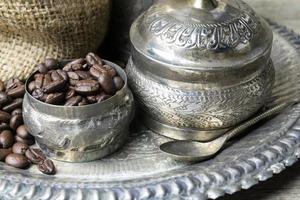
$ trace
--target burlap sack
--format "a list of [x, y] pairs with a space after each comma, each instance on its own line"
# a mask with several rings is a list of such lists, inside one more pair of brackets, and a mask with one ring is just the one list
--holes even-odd
[[72, 58], [81, 57], [90, 51], [95, 51], [102, 41], [107, 28], [109, 18], [110, 0], [0, 0], [0, 79], [6, 81], [11, 77], [25, 79], [34, 69], [35, 65], [46, 57], [65, 58]]

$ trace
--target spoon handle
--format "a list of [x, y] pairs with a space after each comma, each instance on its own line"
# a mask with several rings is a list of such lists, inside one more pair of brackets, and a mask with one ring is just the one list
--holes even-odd
[[295, 104], [297, 102], [287, 102], [278, 105], [268, 110], [253, 118], [245, 122], [233, 129], [229, 131], [226, 135], [227, 135], [227, 139], [225, 140], [228, 140], [238, 135], [245, 130], [250, 127], [263, 120], [280, 113], [281, 111], [290, 106]]

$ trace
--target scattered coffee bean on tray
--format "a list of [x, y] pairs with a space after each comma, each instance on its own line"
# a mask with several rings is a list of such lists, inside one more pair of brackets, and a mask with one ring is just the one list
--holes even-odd
[[[48, 58], [42, 63], [37, 65], [38, 72], [34, 76], [32, 81], [28, 85], [27, 89], [34, 98], [49, 104], [65, 106], [82, 106], [90, 104], [99, 103], [108, 99], [115, 95], [117, 91], [121, 90], [125, 84], [122, 78], [118, 74], [116, 70], [111, 66], [105, 63], [100, 57], [93, 53], [88, 53], [86, 58], [79, 58], [68, 63], [60, 70], [59, 62], [52, 58]], [[0, 92], [0, 101], [10, 101], [2, 97]], [[18, 97], [19, 92], [13, 96]]]
[[[22, 110], [22, 104], [25, 91], [25, 87], [24, 83], [17, 79], [12, 79], [7, 82], [7, 84], [0, 92], [0, 115], [0, 160], [11, 166], [22, 169], [26, 169], [31, 164], [37, 164], [38, 169], [43, 173], [48, 174], [55, 174], [55, 168], [51, 160], [44, 161], [47, 159], [41, 150], [29, 147], [35, 143], [34, 138], [29, 132], [27, 128], [23, 123]], [[41, 99], [45, 98], [49, 100], [51, 96], [50, 94], [45, 97], [45, 93], [43, 91], [43, 85], [49, 85], [52, 81], [50, 74], [37, 75], [38, 83], [30, 84], [30, 90], [34, 91], [36, 88], [40, 88], [42, 94]], [[49, 70], [56, 69], [57, 61], [52, 59], [46, 59], [45, 64], [39, 66], [46, 74]], [[57, 101], [57, 97], [52, 93], [52, 102]], [[58, 87], [57, 85], [50, 89], [54, 90]], [[64, 100], [64, 94], [61, 100]]]

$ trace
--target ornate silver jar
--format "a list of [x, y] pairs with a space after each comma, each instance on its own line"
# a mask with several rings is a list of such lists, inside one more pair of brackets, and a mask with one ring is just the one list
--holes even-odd
[[28, 126], [30, 133], [35, 137], [36, 142], [47, 155], [52, 158], [63, 161], [74, 162], [84, 162], [98, 159], [112, 153], [120, 147], [125, 142], [129, 132], [129, 125], [133, 117], [134, 109], [133, 96], [127, 85], [127, 78], [125, 72], [119, 67], [111, 62], [105, 61], [105, 62], [116, 69], [118, 73], [123, 79], [125, 83], [124, 87], [108, 100], [99, 103], [83, 106], [71, 107], [51, 105], [40, 101], [31, 96], [27, 90], [28, 84], [35, 74], [30, 76], [26, 83], [26, 92], [23, 104], [23, 113], [24, 123]]
[[266, 98], [270, 94], [274, 78], [274, 71], [270, 55], [273, 37], [272, 32], [264, 20], [260, 17], [246, 4], [239, 0], [160, 0], [135, 21], [131, 28], [130, 36], [133, 47], [132, 57], [128, 64], [128, 72], [129, 82], [140, 106], [143, 111], [143, 118], [147, 126], [154, 131], [171, 138], [206, 141], [216, 138], [229, 128], [245, 120], [259, 110], [266, 102]]

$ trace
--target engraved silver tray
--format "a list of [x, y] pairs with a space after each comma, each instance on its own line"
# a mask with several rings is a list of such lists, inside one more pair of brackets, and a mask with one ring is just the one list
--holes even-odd
[[[20, 170], [9, 167], [4, 164], [0, 163], [0, 199], [52, 199], [56, 200], [65, 199], [88, 200], [101, 199], [123, 199], [205, 199], [210, 198], [214, 199], [225, 194], [231, 194], [242, 189], [247, 189], [261, 181], [264, 181], [296, 162], [300, 155], [300, 105], [296, 105], [275, 118], [259, 126], [243, 137], [238, 138], [213, 159], [201, 163], [191, 164], [176, 162], [161, 153], [158, 149], [158, 145], [168, 139], [153, 133], [145, 128], [137, 122], [133, 128], [131, 137], [126, 146], [118, 152], [111, 156], [100, 161], [80, 164], [74, 164], [59, 162], [55, 162], [58, 173], [54, 176], [41, 175], [35, 166], [27, 170]], [[272, 56], [276, 70], [276, 82], [272, 97], [269, 102], [269, 106], [300, 96], [300, 36], [299, 36], [283, 27], [270, 22], [274, 31], [274, 44]]]

